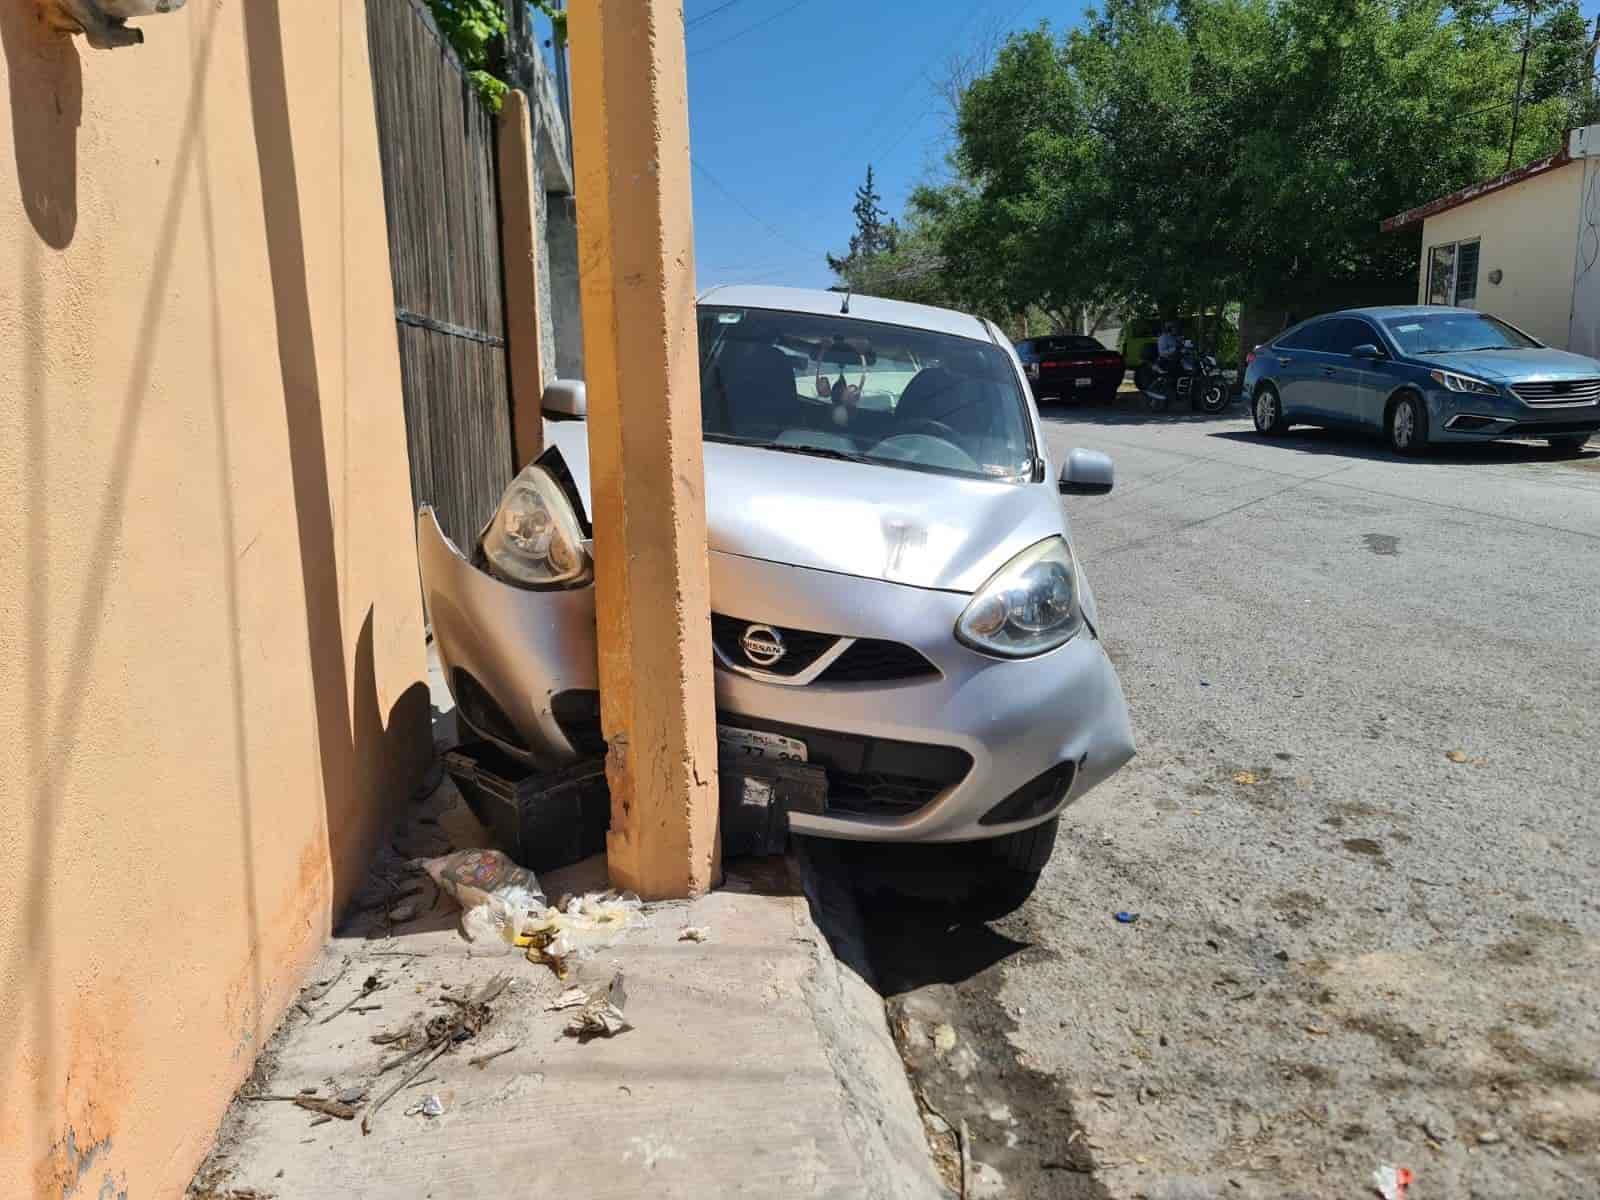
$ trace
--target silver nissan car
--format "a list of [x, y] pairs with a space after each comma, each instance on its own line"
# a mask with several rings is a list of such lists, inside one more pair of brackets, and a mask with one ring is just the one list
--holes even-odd
[[[750, 286], [715, 289], [700, 298], [698, 324], [718, 740], [744, 753], [813, 762], [827, 771], [826, 811], [789, 815], [794, 832], [865, 841], [961, 842], [985, 839], [1024, 890], [1048, 860], [1061, 811], [1130, 760], [1134, 752], [1126, 700], [1100, 640], [1095, 598], [1073, 548], [1060, 494], [1109, 492], [1113, 468], [1105, 455], [1078, 449], [1052, 464], [1016, 353], [992, 322], [947, 310], [841, 293]], [[603, 752], [598, 703], [587, 432], [582, 384], [554, 383], [545, 396], [547, 450], [515, 478], [474, 547], [458, 548], [444, 536], [430, 508], [418, 514], [422, 582], [437, 647], [460, 716], [478, 734], [524, 762], [550, 768]]]

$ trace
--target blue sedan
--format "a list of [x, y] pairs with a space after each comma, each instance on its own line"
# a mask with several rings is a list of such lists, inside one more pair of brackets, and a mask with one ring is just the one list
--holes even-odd
[[1431, 306], [1357, 309], [1323, 315], [1295, 326], [1249, 353], [1244, 384], [1258, 432], [1271, 437], [1299, 424], [1382, 432], [1393, 451], [1415, 454], [1431, 443], [1462, 443], [1511, 437], [1544, 439], [1559, 452], [1577, 454], [1600, 427], [1600, 361], [1548, 347], [1504, 322], [1476, 310]]

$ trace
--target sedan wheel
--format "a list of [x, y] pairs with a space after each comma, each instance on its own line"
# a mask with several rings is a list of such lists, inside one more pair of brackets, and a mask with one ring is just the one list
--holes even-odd
[[1257, 392], [1252, 408], [1253, 419], [1257, 432], [1265, 436], [1274, 436], [1282, 433], [1288, 428], [1283, 419], [1280, 399], [1275, 391], [1269, 386], [1264, 386]]
[[1427, 443], [1426, 416], [1418, 397], [1408, 395], [1400, 398], [1391, 409], [1387, 425], [1388, 439], [1391, 449], [1400, 454], [1411, 455], [1418, 453]]

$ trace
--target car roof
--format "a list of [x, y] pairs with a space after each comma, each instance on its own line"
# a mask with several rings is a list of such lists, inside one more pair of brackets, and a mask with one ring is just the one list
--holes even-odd
[[911, 327], [986, 341], [994, 341], [988, 329], [977, 317], [947, 309], [908, 302], [855, 294], [849, 295], [849, 312], [843, 315], [840, 311], [846, 297], [844, 293], [820, 289], [804, 289], [763, 285], [724, 285], [711, 288], [699, 297], [699, 303], [739, 308], [800, 312]]
[[1378, 319], [1397, 319], [1452, 312], [1479, 315], [1480, 310], [1440, 305], [1390, 305], [1347, 309], [1318, 315], [1306, 320], [1320, 320], [1332, 317], [1351, 316], [1360, 316]]

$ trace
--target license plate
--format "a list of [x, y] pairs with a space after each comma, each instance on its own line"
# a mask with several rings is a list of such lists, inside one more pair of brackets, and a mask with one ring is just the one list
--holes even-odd
[[803, 741], [782, 735], [759, 731], [717, 725], [717, 737], [720, 745], [733, 753], [749, 757], [804, 762], [808, 761], [807, 747]]
[[1077, 377], [1075, 380], [1075, 386], [1080, 387], [1087, 387], [1092, 386], [1094, 380], [1090, 377]]

